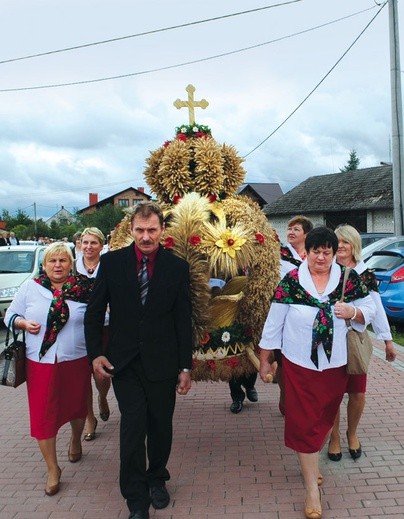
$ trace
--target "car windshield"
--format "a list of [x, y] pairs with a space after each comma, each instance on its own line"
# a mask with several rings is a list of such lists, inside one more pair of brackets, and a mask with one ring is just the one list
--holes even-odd
[[0, 273], [28, 273], [32, 272], [34, 267], [35, 253], [34, 251], [5, 251], [0, 253]]
[[368, 259], [366, 263], [367, 268], [377, 271], [389, 271], [396, 268], [404, 263], [404, 258], [401, 254], [393, 253], [388, 254], [385, 253], [383, 254], [376, 253]]

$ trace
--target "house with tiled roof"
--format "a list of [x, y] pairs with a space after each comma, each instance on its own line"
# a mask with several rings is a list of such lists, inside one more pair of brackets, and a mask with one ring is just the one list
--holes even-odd
[[90, 214], [98, 209], [107, 205], [114, 205], [124, 209], [132, 207], [142, 201], [146, 201], [151, 200], [152, 197], [144, 192], [144, 188], [142, 187], [135, 188], [130, 187], [101, 200], [98, 199], [98, 193], [89, 193], [89, 206], [79, 210], [78, 213]]
[[360, 232], [383, 232], [390, 233], [394, 232], [393, 207], [392, 165], [381, 166], [337, 173], [310, 177], [294, 188], [283, 195], [273, 202], [264, 206], [263, 210], [282, 241], [286, 241], [287, 222], [294, 216], [302, 214], [310, 218], [315, 225], [325, 225], [334, 229], [337, 225], [345, 223], [352, 225]]
[[278, 199], [283, 193], [278, 183], [244, 183], [239, 187], [237, 194], [246, 196], [250, 198], [257, 203], [262, 208], [267, 204], [271, 203]]

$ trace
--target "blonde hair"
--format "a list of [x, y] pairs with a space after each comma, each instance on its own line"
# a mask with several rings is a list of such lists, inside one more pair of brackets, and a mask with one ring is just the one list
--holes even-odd
[[338, 240], [343, 240], [350, 244], [352, 248], [352, 257], [357, 264], [361, 259], [362, 243], [360, 235], [356, 229], [353, 226], [346, 224], [337, 227], [335, 230]]
[[66, 254], [68, 257], [71, 268], [73, 265], [74, 260], [70, 246], [63, 242], [54, 242], [47, 246], [44, 251], [42, 263], [45, 268], [47, 262], [51, 257]]
[[83, 230], [81, 234], [81, 241], [83, 237], [83, 236], [87, 234], [91, 235], [96, 237], [100, 244], [103, 245], [105, 244], [105, 239], [104, 235], [101, 230], [96, 227], [88, 227]]

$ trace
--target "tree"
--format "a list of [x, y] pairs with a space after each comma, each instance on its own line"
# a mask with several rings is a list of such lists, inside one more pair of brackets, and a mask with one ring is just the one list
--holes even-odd
[[80, 224], [79, 229], [82, 230], [86, 227], [96, 227], [102, 231], [106, 237], [110, 232], [120, 222], [124, 216], [123, 210], [119, 207], [111, 204], [106, 205], [101, 207], [92, 213], [88, 214], [84, 214], [76, 213], [76, 217]]
[[344, 172], [357, 170], [360, 163], [360, 161], [359, 157], [358, 157], [355, 149], [353, 149], [350, 153], [348, 162], [347, 163], [342, 170], [340, 167], [340, 172]]
[[6, 222], [7, 229], [11, 229], [19, 225], [29, 226], [33, 221], [23, 210], [19, 209], [17, 211], [16, 216], [13, 217], [8, 210], [2, 209], [2, 215], [1, 219]]

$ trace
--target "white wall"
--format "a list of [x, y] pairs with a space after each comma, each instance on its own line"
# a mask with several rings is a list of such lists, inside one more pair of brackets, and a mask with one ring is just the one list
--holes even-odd
[[[270, 217], [269, 222], [274, 229], [275, 229], [278, 234], [281, 243], [285, 244], [287, 240], [286, 241], [287, 231], [287, 227], [288, 221], [294, 216], [289, 216], [285, 217]], [[324, 225], [324, 220], [323, 213], [316, 213], [318, 214], [304, 215], [309, 217], [313, 223], [314, 226]]]
[[367, 232], [381, 232], [392, 233], [394, 232], [394, 228], [393, 211], [389, 210], [381, 210], [377, 211], [368, 211], [367, 216]]

